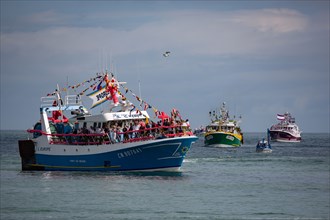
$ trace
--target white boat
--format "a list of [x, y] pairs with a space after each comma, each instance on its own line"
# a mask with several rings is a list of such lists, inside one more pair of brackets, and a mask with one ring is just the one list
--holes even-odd
[[295, 122], [295, 118], [291, 116], [291, 114], [287, 112], [284, 114], [277, 114], [277, 118], [280, 122], [271, 126], [270, 131], [270, 136], [272, 141], [285, 142], [300, 142], [301, 140], [301, 131], [300, 131], [298, 126]]
[[[32, 135], [31, 139], [19, 141], [19, 149], [22, 165], [22, 170], [41, 170], [82, 171], [176, 171], [181, 168], [183, 161], [193, 142], [198, 138], [193, 135], [189, 127], [183, 125], [177, 115], [171, 117], [178, 120], [176, 125], [165, 125], [164, 120], [157, 124], [152, 122], [147, 111], [138, 109], [124, 97], [123, 93], [107, 91], [107, 85], [111, 85], [108, 79], [106, 86], [91, 93], [94, 102], [93, 106], [99, 105], [105, 99], [112, 99], [111, 109], [92, 116], [82, 104], [81, 95], [67, 95], [62, 99], [59, 88], [46, 97], [41, 97], [40, 116], [40, 122], [36, 123], [34, 127], [27, 131]], [[104, 82], [105, 76], [95, 78], [99, 86]], [[120, 95], [123, 101], [115, 103], [114, 95]], [[120, 85], [113, 77], [111, 86]], [[148, 104], [135, 95], [141, 105]]]

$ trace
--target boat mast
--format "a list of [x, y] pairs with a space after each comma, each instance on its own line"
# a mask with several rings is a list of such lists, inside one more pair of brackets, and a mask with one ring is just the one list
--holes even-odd
[[142, 99], [141, 92], [141, 82], [139, 78], [138, 82], [139, 92], [139, 98]]
[[[57, 83], [56, 98], [57, 104], [59, 108], [59, 110], [60, 112], [63, 104], [63, 101], [61, 97], [59, 85]], [[60, 115], [60, 120], [63, 120], [63, 114]], [[64, 105], [66, 104], [65, 102]]]
[[68, 98], [69, 92], [68, 88], [69, 86], [69, 82], [68, 84], [69, 78], [67, 75], [66, 82], [66, 89], [67, 87], [66, 91], [66, 95]]
[[227, 119], [227, 112], [225, 106], [225, 102], [223, 102], [221, 107], [220, 108], [220, 113], [221, 113], [219, 121], [219, 131], [223, 130], [221, 128], [221, 127]]
[[137, 63], [137, 71], [138, 79], [138, 83], [139, 97], [141, 101], [140, 100], [140, 104], [143, 104], [141, 103], [142, 101], [141, 86], [141, 77], [139, 63]]

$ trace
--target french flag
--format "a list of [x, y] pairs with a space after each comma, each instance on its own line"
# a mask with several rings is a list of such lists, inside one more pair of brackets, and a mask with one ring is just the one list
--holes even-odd
[[280, 120], [285, 120], [285, 116], [280, 114], [277, 114], [277, 119]]

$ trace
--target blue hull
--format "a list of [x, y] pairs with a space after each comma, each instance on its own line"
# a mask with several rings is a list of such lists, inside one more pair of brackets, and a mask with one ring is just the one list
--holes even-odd
[[55, 155], [35, 154], [35, 163], [29, 165], [40, 170], [47, 170], [51, 171], [55, 170], [64, 171], [136, 171], [159, 170], [170, 170], [174, 168], [180, 168], [186, 155], [190, 148], [192, 143], [198, 139], [195, 137], [191, 137], [187, 138], [172, 138], [164, 139], [161, 141], [154, 141], [151, 143], [113, 151], [96, 154], [84, 155]]

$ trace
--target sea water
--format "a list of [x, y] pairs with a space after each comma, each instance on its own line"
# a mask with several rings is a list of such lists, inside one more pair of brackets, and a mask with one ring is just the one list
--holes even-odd
[[330, 157], [329, 134], [302, 134], [303, 141], [299, 143], [280, 143], [272, 142], [273, 153], [255, 153], [255, 144], [266, 134], [258, 133], [245, 133], [245, 144], [239, 148], [219, 148], [205, 147], [201, 138], [193, 145], [184, 162], [180, 173], [118, 173], [21, 171], [21, 167], [17, 141], [27, 137], [24, 131], [1, 131], [1, 152], [0, 219], [29, 219], [34, 220], [43, 219], [329, 219], [330, 208], [329, 177]]

